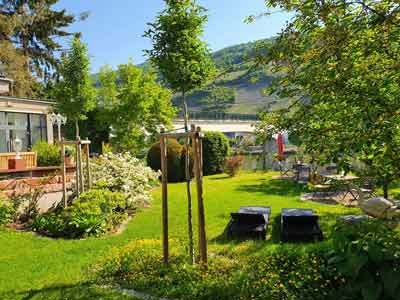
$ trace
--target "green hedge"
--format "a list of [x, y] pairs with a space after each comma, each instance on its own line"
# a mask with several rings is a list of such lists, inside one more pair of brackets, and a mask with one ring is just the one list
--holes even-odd
[[224, 172], [225, 161], [229, 151], [229, 141], [227, 137], [223, 134], [218, 132], [205, 132], [203, 140], [203, 175], [210, 175], [222, 173]]
[[45, 141], [39, 141], [33, 146], [32, 151], [37, 153], [37, 162], [38, 166], [59, 166], [61, 163], [61, 156], [60, 149], [57, 145], [51, 144]]
[[[181, 145], [176, 139], [168, 139], [167, 144], [167, 160], [168, 178], [168, 182], [180, 182], [185, 180], [185, 161], [186, 153], [185, 146]], [[159, 142], [152, 145], [147, 155], [147, 165], [151, 168], [156, 171], [161, 170], [161, 161], [160, 144]], [[190, 147], [190, 166], [191, 176], [193, 176], [193, 158], [192, 153]]]

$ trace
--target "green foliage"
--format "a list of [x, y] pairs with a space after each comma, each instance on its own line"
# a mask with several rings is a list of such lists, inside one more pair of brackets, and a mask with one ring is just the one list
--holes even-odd
[[169, 266], [163, 265], [160, 255], [161, 251], [160, 243], [153, 240], [139, 240], [121, 248], [114, 249], [100, 262], [94, 268], [100, 283], [119, 283], [126, 287], [134, 287], [139, 290], [147, 291], [157, 296], [175, 299], [217, 299], [221, 300], [250, 299], [326, 299], [333, 289], [342, 284], [341, 277], [335, 272], [328, 271], [326, 261], [320, 254], [312, 252], [306, 254], [294, 253], [281, 253], [268, 256], [258, 256], [254, 255], [225, 257], [223, 253], [218, 253], [210, 257], [208, 267], [188, 264], [183, 251], [178, 244], [174, 243]]
[[207, 20], [204, 8], [199, 6], [192, 0], [166, 0], [167, 8], [157, 16], [155, 22], [149, 24], [149, 29], [145, 32], [145, 36], [151, 39], [153, 47], [151, 50], [145, 50], [152, 64], [156, 66], [163, 80], [175, 91], [184, 93], [190, 91], [206, 82], [214, 70], [214, 66], [210, 56], [210, 52], [204, 42], [199, 39], [203, 32], [203, 27]]
[[236, 98], [236, 93], [234, 88], [222, 86], [213, 86], [209, 91], [208, 96], [202, 100], [202, 104], [205, 106], [204, 109], [206, 111], [221, 112], [225, 112], [229, 107], [229, 105], [234, 103]]
[[224, 134], [217, 132], [205, 132], [203, 139], [203, 173], [205, 176], [210, 175], [221, 173], [224, 171], [225, 161], [229, 151], [229, 143], [228, 139]]
[[121, 193], [113, 192], [103, 189], [93, 189], [82, 194], [79, 199], [75, 200], [72, 205], [64, 209], [61, 209], [38, 216], [33, 221], [32, 226], [33, 230], [45, 235], [53, 237], [76, 238], [80, 238], [90, 236], [98, 236], [114, 229], [125, 220], [127, 216], [126, 209], [126, 197]]
[[59, 166], [61, 163], [61, 157], [60, 150], [58, 146], [54, 144], [49, 144], [48, 142], [44, 141], [39, 141], [32, 147], [32, 151], [37, 153], [37, 162], [38, 166]]
[[58, 68], [58, 62], [57, 53], [62, 47], [59, 40], [71, 34], [65, 29], [76, 20], [75, 16], [67, 13], [66, 9], [55, 9], [59, 0], [38, 0], [34, 1], [24, 0], [20, 1], [8, 0], [3, 0], [0, 4], [0, 15], [7, 20], [8, 25], [14, 24], [14, 28], [7, 32], [2, 27], [0, 39], [4, 39], [13, 43], [15, 47], [20, 50], [25, 59], [23, 67], [36, 76], [47, 78], [52, 71]]
[[335, 162], [340, 163], [355, 159], [365, 162], [380, 179], [384, 187], [399, 175], [400, 161], [399, 115], [400, 105], [399, 99], [400, 91], [397, 62], [400, 58], [399, 38], [400, 6], [398, 2], [390, 0], [380, 1], [363, 0], [355, 2], [334, 0], [330, 1], [299, 1], [271, 0], [266, 2], [270, 8], [279, 8], [294, 12], [293, 18], [281, 33], [267, 53], [258, 56], [259, 63], [269, 67], [278, 75], [270, 87], [270, 91], [282, 97], [295, 97], [290, 111], [281, 111], [281, 118], [273, 125], [277, 128], [286, 128], [300, 138], [307, 152], [313, 156], [319, 163]]
[[14, 220], [16, 212], [15, 209], [12, 204], [11, 201], [1, 194], [0, 195], [0, 226], [3, 225], [11, 223]]
[[75, 122], [76, 132], [76, 136], [80, 136], [79, 127], [79, 120], [83, 120], [86, 119], [86, 113], [94, 109], [95, 105], [95, 95], [96, 93], [92, 85], [90, 74], [90, 63], [87, 51], [87, 47], [78, 37], [74, 37], [71, 42], [70, 48], [66, 54], [62, 56], [61, 64], [59, 72], [61, 76], [60, 81], [56, 84], [55, 91], [55, 96], [57, 101], [56, 105], [56, 109], [67, 117], [71, 121]]
[[171, 104], [171, 94], [169, 90], [161, 86], [157, 81], [157, 76], [152, 69], [146, 71], [137, 67], [131, 62], [127, 64], [118, 66], [118, 70], [114, 71], [108, 66], [103, 67], [100, 71], [99, 78], [100, 87], [99, 88], [99, 113], [98, 115], [99, 123], [106, 124], [108, 128], [113, 127], [111, 142], [118, 151], [128, 151], [137, 154], [148, 144], [147, 135], [155, 136], [160, 125], [168, 126], [172, 124], [172, 119], [175, 114], [175, 110]]
[[338, 225], [336, 229], [337, 231], [333, 238], [333, 249], [329, 254], [329, 265], [332, 270], [336, 270], [346, 278], [346, 284], [338, 292], [340, 299], [388, 300], [396, 300], [400, 294], [400, 238], [399, 233], [388, 228], [383, 224], [376, 221], [374, 222], [365, 222], [354, 225]]
[[[180, 182], [185, 180], [185, 169], [184, 171], [186, 152], [184, 146], [179, 143], [176, 139], [168, 139], [167, 144], [167, 156], [168, 182]], [[147, 157], [147, 165], [156, 171], [161, 170], [161, 159], [160, 144], [159, 142], [152, 145], [148, 152]], [[191, 163], [190, 165], [191, 173], [193, 173], [193, 160], [191, 154]]]

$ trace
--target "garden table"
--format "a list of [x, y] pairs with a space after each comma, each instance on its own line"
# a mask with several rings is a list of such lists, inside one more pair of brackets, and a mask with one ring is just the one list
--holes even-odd
[[358, 200], [358, 194], [354, 194], [354, 183], [360, 179], [359, 177], [350, 175], [324, 175], [323, 177], [325, 180], [333, 182], [333, 186], [335, 186], [339, 189], [343, 188], [344, 190], [343, 189], [344, 194], [341, 200], [344, 201], [349, 194], [351, 198], [350, 202]]

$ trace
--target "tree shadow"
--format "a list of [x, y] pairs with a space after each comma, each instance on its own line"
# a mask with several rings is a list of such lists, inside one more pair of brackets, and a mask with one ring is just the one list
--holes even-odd
[[133, 300], [134, 298], [121, 292], [115, 291], [109, 288], [92, 285], [88, 283], [82, 283], [78, 284], [52, 285], [39, 289], [26, 291], [17, 293], [13, 292], [9, 292], [4, 294], [0, 294], [0, 299], [8, 299], [31, 300], [87, 300], [91, 299], [102, 300]]
[[223, 180], [233, 178], [227, 175], [220, 175], [222, 176], [214, 177], [210, 177], [206, 179], [214, 181], [217, 180]]
[[304, 186], [298, 184], [290, 180], [280, 179], [274, 179], [268, 180], [264, 179], [260, 179], [258, 184], [247, 184], [241, 185], [235, 189], [238, 191], [252, 193], [262, 193], [268, 195], [291, 196], [291, 197], [295, 196], [299, 196], [304, 190]]

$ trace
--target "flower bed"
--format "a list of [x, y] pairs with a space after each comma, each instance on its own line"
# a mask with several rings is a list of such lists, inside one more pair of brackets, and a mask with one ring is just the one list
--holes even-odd
[[113, 250], [93, 268], [99, 283], [116, 283], [126, 288], [144, 291], [157, 296], [175, 299], [190, 299], [195, 300], [216, 299], [221, 300], [258, 299], [262, 300], [271, 299], [335, 299], [396, 300], [400, 290], [400, 238], [398, 233], [389, 230], [381, 224], [362, 223], [356, 226], [348, 227], [344, 225], [338, 225], [336, 234], [328, 247], [311, 249], [305, 253], [281, 249], [275, 254], [248, 255], [238, 254], [229, 255], [223, 250], [211, 251], [208, 267], [188, 264], [184, 249], [176, 241], [172, 243], [172, 252], [169, 266], [162, 264], [161, 251], [161, 244], [157, 241], [150, 240], [136, 241], [122, 248]]

